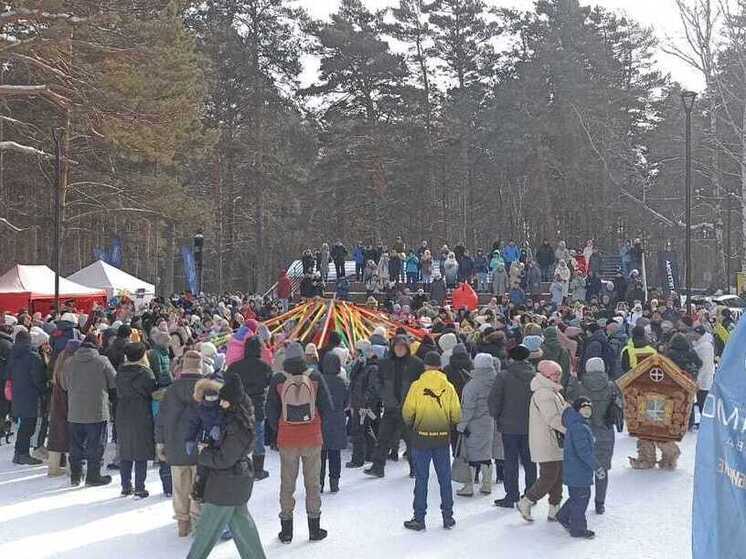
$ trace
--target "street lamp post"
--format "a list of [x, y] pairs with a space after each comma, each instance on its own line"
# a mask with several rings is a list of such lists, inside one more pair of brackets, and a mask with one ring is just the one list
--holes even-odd
[[691, 316], [691, 291], [692, 287], [691, 278], [692, 271], [691, 252], [691, 194], [692, 184], [691, 161], [691, 146], [692, 142], [691, 125], [691, 116], [697, 93], [690, 91], [683, 91], [681, 95], [686, 117], [686, 155], [685, 159], [686, 171], [686, 190], [685, 194], [686, 212], [685, 262], [686, 268], [685, 284], [686, 292], [686, 314]]

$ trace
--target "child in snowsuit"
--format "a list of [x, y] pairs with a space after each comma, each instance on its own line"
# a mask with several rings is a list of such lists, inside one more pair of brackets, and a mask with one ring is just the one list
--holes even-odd
[[[185, 436], [185, 445], [187, 454], [192, 455], [200, 445], [205, 445], [211, 448], [219, 448], [222, 441], [225, 423], [225, 416], [223, 410], [220, 406], [219, 392], [222, 384], [216, 380], [208, 379], [202, 379], [195, 384], [194, 395], [195, 401], [199, 402], [198, 409], [198, 415], [191, 419]], [[197, 464], [197, 474], [194, 481], [192, 493], [192, 499], [197, 502], [202, 502], [209, 471], [210, 470]]]
[[592, 414], [592, 403], [588, 398], [580, 397], [574, 401], [571, 408], [567, 408], [563, 413], [562, 422], [566, 429], [564, 444], [563, 481], [568, 486], [569, 498], [561, 508], [556, 517], [557, 521], [575, 538], [592, 539], [596, 534], [587, 528], [585, 513], [590, 500], [591, 488], [594, 482], [594, 474], [599, 479], [605, 478], [606, 472], [597, 462], [594, 452], [594, 439], [588, 421]]

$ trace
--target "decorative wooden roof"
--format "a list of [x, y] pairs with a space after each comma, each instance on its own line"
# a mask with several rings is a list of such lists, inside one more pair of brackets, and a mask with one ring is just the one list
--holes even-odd
[[666, 357], [660, 354], [655, 354], [645, 359], [634, 368], [618, 379], [616, 383], [623, 391], [642, 377], [647, 378], [652, 378], [651, 374], [660, 374], [661, 371], [688, 393], [692, 394], [697, 391], [697, 384], [687, 373], [683, 371], [672, 361]]

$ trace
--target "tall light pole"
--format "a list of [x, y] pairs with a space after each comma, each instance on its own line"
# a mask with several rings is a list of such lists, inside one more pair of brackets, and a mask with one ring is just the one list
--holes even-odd
[[203, 290], [203, 278], [204, 236], [201, 230], [193, 236], [193, 252], [196, 265], [197, 281], [198, 286], [197, 289], [197, 295], [201, 294]]
[[52, 134], [55, 147], [55, 152], [54, 171], [55, 175], [54, 192], [54, 269], [55, 277], [54, 288], [55, 296], [54, 300], [55, 308], [55, 314], [59, 316], [60, 312], [60, 278], [61, 270], [64, 210], [63, 205], [63, 191], [64, 187], [63, 178], [63, 160], [65, 156], [64, 151], [65, 129], [52, 129]]
[[697, 93], [690, 91], [682, 91], [681, 95], [686, 117], [686, 155], [685, 159], [686, 169], [686, 190], [685, 194], [686, 212], [685, 264], [686, 266], [685, 286], [686, 290], [686, 314], [691, 316], [691, 290], [692, 286], [691, 279], [692, 268], [691, 255], [691, 192], [692, 188], [691, 157], [691, 146], [692, 142], [691, 125], [691, 116]]

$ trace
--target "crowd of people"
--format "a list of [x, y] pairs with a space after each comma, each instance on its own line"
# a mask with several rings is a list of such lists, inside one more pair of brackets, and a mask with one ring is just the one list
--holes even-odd
[[[569, 249], [564, 241], [559, 241], [554, 245], [545, 239], [538, 247], [531, 247], [527, 242], [520, 245], [511, 239], [506, 243], [495, 241], [490, 250], [478, 249], [471, 253], [461, 242], [451, 248], [446, 244], [438, 250], [431, 248], [428, 241], [422, 241], [417, 248], [409, 247], [399, 235], [391, 246], [357, 243], [351, 254], [340, 240], [330, 248], [326, 242], [317, 250], [305, 249], [301, 259], [303, 281], [301, 288], [305, 296], [320, 295], [329, 279], [332, 266], [335, 272], [335, 280], [348, 282], [345, 264], [349, 254], [355, 266], [355, 280], [363, 283], [368, 293], [385, 293], [404, 285], [414, 291], [420, 284], [425, 291], [430, 291], [434, 283], [443, 282], [447, 288], [454, 288], [457, 284], [467, 282], [480, 292], [490, 292], [501, 297], [517, 288], [527, 296], [540, 295], [541, 283], [552, 283], [552, 293], [559, 292], [562, 296], [584, 301], [603, 295], [601, 252], [591, 239], [580, 249]], [[617, 300], [628, 298], [628, 289], [642, 289], [640, 273], [643, 259], [643, 249], [640, 239], [620, 241], [617, 252], [619, 267], [612, 289]]]
[[[439, 482], [443, 528], [452, 528], [456, 522], [453, 482], [458, 476], [457, 498], [490, 493], [501, 483], [505, 492], [493, 504], [515, 510], [530, 523], [533, 505], [548, 495], [550, 517], [576, 538], [593, 538], [585, 517], [592, 486], [596, 514], [605, 514], [615, 435], [612, 411], [625, 405], [614, 381], [651, 353], [662, 352], [697, 382], [700, 410], [715, 374], [716, 361], [735, 323], [727, 309], [701, 307], [685, 314], [678, 298], [616, 297], [609, 293], [582, 298], [571, 295], [564, 257], [543, 260], [539, 249], [536, 256], [542, 278], [555, 274], [569, 290], [552, 302], [498, 297], [474, 309], [454, 308], [428, 291], [393, 290], [383, 307], [391, 317], [418, 330], [401, 328], [395, 332], [381, 326], [349, 348], [335, 330], [319, 345], [291, 339], [287, 328], [271, 331], [263, 322], [293, 305], [293, 292], [276, 300], [238, 296], [158, 298], [139, 310], [126, 298], [113, 307], [83, 314], [70, 308], [58, 315], [20, 311], [0, 315], [0, 423], [6, 444], [15, 436], [14, 464], [48, 466], [49, 476], [68, 475], [71, 485], [104, 486], [113, 479], [102, 471], [107, 445], [116, 451], [106, 469], [120, 471], [122, 497], [148, 498], [145, 482], [149, 461], [157, 466], [164, 494], [172, 499], [178, 537], [194, 533], [189, 558], [205, 558], [220, 539], [233, 539], [242, 557], [264, 557], [261, 540], [247, 507], [253, 483], [270, 477], [263, 464], [267, 449], [279, 452], [280, 541], [293, 541], [296, 480], [302, 470], [310, 541], [322, 541], [327, 535], [320, 522], [323, 491], [342, 491], [342, 451], [352, 448], [346, 468], [362, 468], [371, 478], [385, 478], [387, 462], [406, 458], [414, 484], [413, 516], [403, 526], [416, 532], [426, 527], [427, 491], [431, 462]], [[679, 450], [674, 442], [659, 447], [664, 456], [658, 461], [655, 444], [639, 440], [637, 457], [629, 459], [633, 468], [675, 468]], [[511, 243], [497, 252], [509, 277], [522, 263], [521, 249]], [[347, 250], [339, 242], [321, 256], [343, 265]], [[404, 278], [427, 280], [429, 267], [404, 267]], [[451, 256], [461, 270], [467, 251], [460, 256], [447, 254], [443, 267], [449, 274]]]

